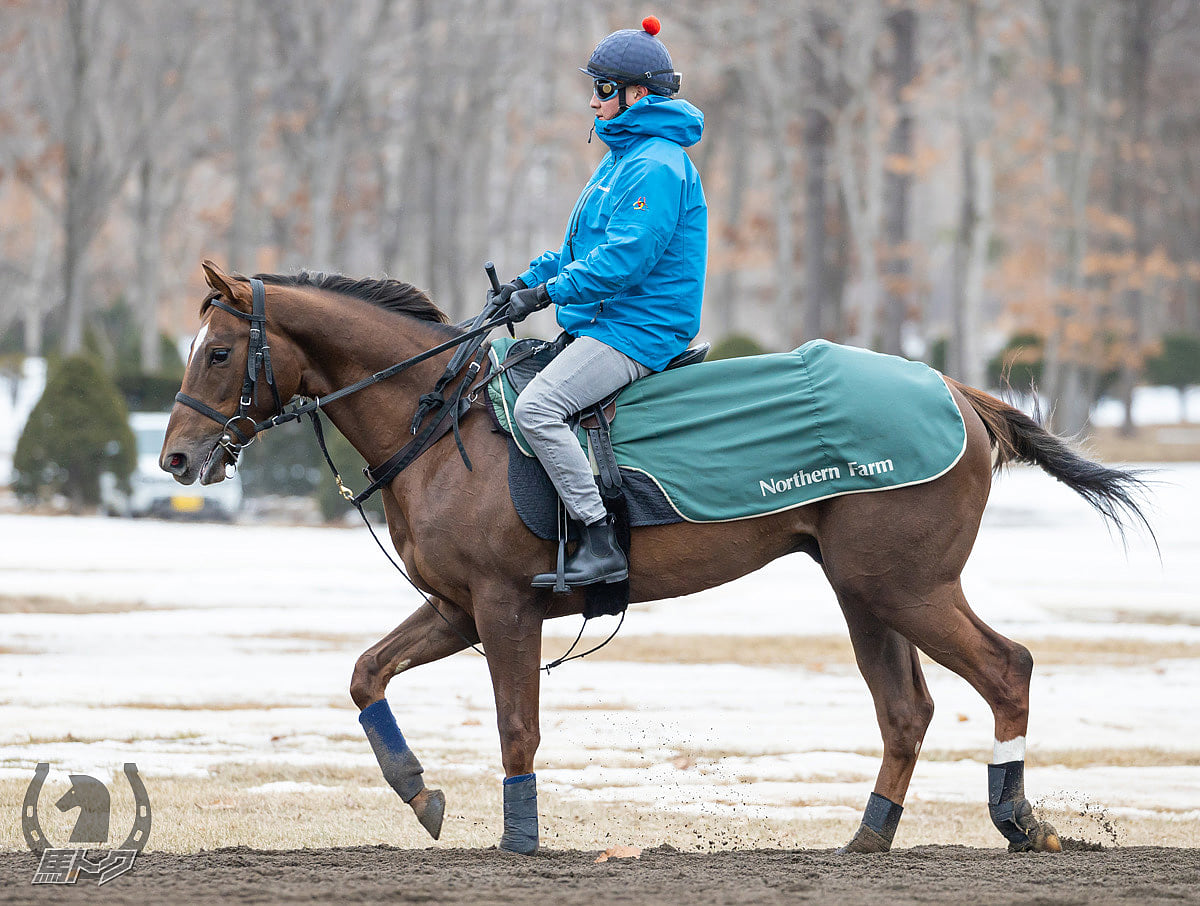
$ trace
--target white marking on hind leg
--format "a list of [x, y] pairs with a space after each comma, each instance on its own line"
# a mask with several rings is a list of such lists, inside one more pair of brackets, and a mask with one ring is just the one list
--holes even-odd
[[1014, 761], [1024, 761], [1026, 753], [1026, 736], [1020, 736], [1004, 742], [995, 739], [992, 764], [1001, 764]]

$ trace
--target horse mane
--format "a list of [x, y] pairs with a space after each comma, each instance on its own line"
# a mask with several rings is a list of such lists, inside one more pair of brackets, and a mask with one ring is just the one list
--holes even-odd
[[[306, 287], [326, 291], [368, 302], [386, 310], [410, 316], [419, 320], [442, 324], [450, 323], [448, 317], [429, 298], [425, 292], [410, 284], [398, 280], [385, 278], [354, 278], [335, 273], [328, 273], [303, 270], [293, 275], [271, 274], [256, 274], [255, 278], [267, 284], [279, 286]], [[212, 291], [202, 303], [201, 314], [219, 294]]]

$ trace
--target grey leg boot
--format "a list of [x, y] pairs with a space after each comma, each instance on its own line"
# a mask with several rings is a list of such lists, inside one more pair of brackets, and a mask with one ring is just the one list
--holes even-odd
[[[567, 558], [564, 565], [565, 581], [568, 586], [587, 585], [598, 583], [616, 583], [628, 578], [628, 563], [618, 544], [610, 520], [606, 518], [583, 527], [580, 541], [574, 552]], [[556, 574], [552, 572], [536, 575], [531, 584], [535, 587], [553, 587], [556, 582]]]

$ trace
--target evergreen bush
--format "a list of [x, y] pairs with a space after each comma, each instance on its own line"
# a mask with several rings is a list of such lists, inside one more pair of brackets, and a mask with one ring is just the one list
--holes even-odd
[[731, 334], [724, 337], [714, 345], [708, 356], [708, 360], [718, 360], [746, 356], [758, 355], [768, 352], [760, 343], [751, 337], [741, 334]]
[[1001, 351], [987, 363], [987, 377], [991, 387], [1010, 387], [1026, 394], [1041, 385], [1044, 365], [1044, 340], [1040, 334], [1025, 332], [1011, 336]]
[[52, 363], [45, 391], [31, 413], [17, 445], [14, 457], [14, 490], [23, 497], [40, 500], [56, 494], [66, 495], [75, 509], [99, 503], [99, 476], [104, 472], [112, 472], [125, 488], [136, 463], [136, 447], [124, 402], [114, 382], [96, 358], [85, 354]]
[[1200, 335], [1181, 332], [1172, 332], [1163, 336], [1161, 352], [1146, 361], [1146, 377], [1153, 383], [1177, 388], [1180, 396], [1181, 421], [1186, 420], [1186, 391], [1188, 386], [1200, 384]]

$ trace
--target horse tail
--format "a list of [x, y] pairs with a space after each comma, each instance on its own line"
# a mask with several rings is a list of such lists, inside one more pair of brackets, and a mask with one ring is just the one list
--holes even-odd
[[996, 454], [993, 470], [997, 472], [1015, 460], [1038, 466], [1077, 493], [1119, 531], [1124, 541], [1126, 528], [1133, 523], [1143, 526], [1157, 545], [1153, 530], [1143, 509], [1143, 501], [1148, 488], [1141, 471], [1110, 468], [1082, 457], [1064, 440], [1044, 428], [1035, 418], [985, 392], [946, 377], [947, 383], [964, 396], [982, 420]]

